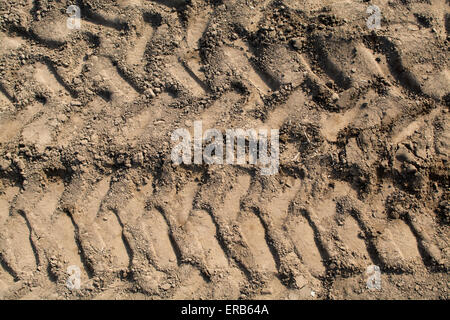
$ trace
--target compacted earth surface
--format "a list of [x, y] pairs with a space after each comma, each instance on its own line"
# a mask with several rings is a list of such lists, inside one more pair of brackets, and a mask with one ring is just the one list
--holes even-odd
[[[449, 299], [449, 132], [450, 76], [449, 69], [450, 5], [446, 0], [335, 0], [7, 0], [0, 1], [0, 299]], [[181, 127], [193, 131], [194, 122], [201, 120], [204, 128], [280, 129], [279, 174], [264, 176], [257, 165], [173, 165], [171, 132]], [[70, 5], [79, 6], [81, 17], [78, 29], [67, 10]], [[379, 266], [381, 282], [368, 286], [370, 271]], [[367, 13], [372, 4], [381, 10]], [[369, 28], [378, 18], [381, 27]]]

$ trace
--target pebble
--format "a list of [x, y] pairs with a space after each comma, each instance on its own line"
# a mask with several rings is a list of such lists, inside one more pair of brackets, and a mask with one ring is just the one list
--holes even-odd
[[161, 289], [165, 290], [169, 290], [171, 287], [172, 286], [168, 283], [166, 283], [162, 285], [161, 288]]
[[145, 94], [153, 98], [157, 97], [156, 96], [155, 92], [150, 88], [148, 88], [145, 92]]
[[338, 101], [340, 97], [338, 96], [340, 95], [334, 92], [331, 97], [334, 102]]

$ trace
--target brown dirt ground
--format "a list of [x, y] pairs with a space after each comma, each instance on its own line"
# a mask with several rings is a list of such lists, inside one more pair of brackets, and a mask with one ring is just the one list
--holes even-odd
[[[9, 299], [449, 299], [449, 115], [450, 91], [449, 56], [450, 2], [443, 0], [376, 0], [383, 16], [380, 30], [372, 31], [366, 27], [368, 1], [339, 0], [169, 0], [165, 1], [123, 0], [9, 0], [0, 2], [0, 298]], [[205, 128], [280, 128], [280, 174], [263, 177], [255, 165], [172, 166], [170, 133], [177, 128], [188, 127], [201, 119]], [[382, 290], [367, 289], [365, 268], [373, 264], [381, 266]], [[68, 30], [66, 8], [75, 3], [82, 9], [82, 29]], [[81, 268], [81, 289], [72, 291], [65, 286], [71, 264]]]

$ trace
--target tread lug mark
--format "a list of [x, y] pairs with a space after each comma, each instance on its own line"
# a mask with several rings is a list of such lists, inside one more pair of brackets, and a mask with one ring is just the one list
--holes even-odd
[[[286, 102], [286, 103], [274, 109], [269, 111], [267, 115], [267, 119], [260, 127], [268, 130], [276, 128], [279, 129], [281, 128], [287, 119], [289, 119], [296, 114], [302, 109], [303, 105], [307, 100], [307, 99], [303, 92], [299, 90], [295, 90], [291, 95]], [[292, 109], [295, 110], [293, 113]]]
[[151, 210], [146, 212], [141, 220], [154, 251], [154, 261], [156, 265], [165, 270], [175, 269], [177, 266], [177, 256], [170, 238], [170, 231], [166, 222], [161, 213], [156, 210]]
[[[382, 76], [382, 71], [378, 66], [371, 52], [362, 45], [354, 41], [349, 41], [345, 39], [339, 38], [326, 39], [320, 35], [313, 40], [320, 56], [324, 57], [323, 66], [327, 75], [335, 81], [337, 85], [346, 90], [355, 84], [364, 85], [375, 76]], [[335, 50], [331, 53], [327, 51], [330, 46]], [[350, 73], [350, 70], [355, 70], [358, 72]]]
[[204, 129], [215, 128], [220, 129], [226, 121], [230, 119], [229, 109], [235, 104], [242, 98], [240, 95], [233, 91], [224, 93], [218, 100], [217, 100], [209, 106], [207, 108], [201, 115], [202, 125]]
[[[196, 207], [204, 209], [210, 213], [214, 223], [217, 227], [218, 239], [221, 246], [228, 256], [234, 259], [240, 268], [250, 280], [261, 281], [261, 271], [256, 266], [254, 255], [243, 236], [239, 220], [241, 204], [240, 200], [242, 196], [246, 194], [249, 186], [251, 177], [245, 173], [245, 175], [239, 174], [237, 178], [227, 179], [218, 175], [211, 176], [207, 184], [203, 185], [200, 190]], [[234, 176], [230, 173], [229, 177]]]
[[339, 131], [349, 126], [354, 120], [358, 115], [360, 111], [358, 108], [353, 108], [342, 113], [338, 114], [335, 113], [327, 115], [322, 118], [321, 132], [327, 140], [332, 142], [336, 142]]
[[233, 20], [249, 33], [257, 32], [259, 25], [259, 23], [264, 16], [265, 11], [272, 1], [272, 0], [246, 1], [242, 0], [234, 0], [230, 1], [233, 5], [231, 10], [229, 13]]
[[[209, 89], [206, 85], [206, 78], [204, 73], [202, 70], [202, 61], [198, 50], [199, 46], [199, 41], [202, 37], [208, 25], [212, 11], [212, 10], [208, 4], [202, 9], [201, 14], [197, 13], [188, 18], [186, 35], [179, 53], [178, 52], [179, 59], [178, 59], [184, 70], [194, 81], [191, 81], [191, 87], [194, 91], [193, 94], [199, 96], [209, 92]], [[187, 81], [189, 78], [185, 78]], [[188, 88], [187, 84], [185, 84]]]
[[307, 209], [309, 220], [314, 223], [315, 228], [320, 236], [320, 241], [325, 249], [330, 259], [332, 259], [335, 255], [333, 246], [331, 242], [331, 238], [328, 236], [334, 224], [333, 218], [335, 213], [335, 206], [334, 202], [330, 199], [326, 199], [317, 204], [313, 207]]
[[200, 14], [198, 13], [194, 14], [189, 18], [188, 23], [186, 34], [186, 47], [191, 50], [197, 49], [199, 45], [199, 41], [202, 37], [205, 31], [210, 20], [210, 17], [212, 12], [212, 8], [208, 5], [202, 10]]
[[106, 91], [111, 93], [111, 102], [118, 105], [132, 101], [137, 98], [139, 94], [129, 82], [124, 79], [122, 75], [109, 59], [105, 57], [92, 56], [87, 62], [93, 65], [89, 72], [88, 77], [97, 81], [99, 86], [103, 87]]
[[377, 240], [377, 248], [380, 254], [380, 257], [385, 265], [390, 268], [403, 270], [408, 272], [412, 266], [417, 265], [423, 265], [423, 264], [419, 250], [417, 240], [406, 223], [401, 220], [394, 220], [389, 223], [381, 236]]
[[114, 29], [118, 31], [125, 29], [126, 23], [123, 16], [119, 14], [119, 11], [117, 7], [110, 7], [106, 10], [98, 8], [94, 11], [90, 7], [86, 0], [81, 0], [80, 7], [83, 14], [82, 18], [87, 20], [82, 22], [89, 22], [93, 24], [108, 28]]
[[238, 184], [234, 185], [231, 191], [224, 195], [224, 200], [220, 205], [215, 207], [218, 210], [213, 212], [207, 205], [205, 209], [199, 209], [204, 207], [201, 200], [202, 194], [206, 191], [203, 187], [198, 193], [195, 209], [191, 211], [190, 215], [186, 224], [187, 231], [192, 234], [199, 242], [203, 249], [205, 263], [215, 283], [212, 294], [215, 299], [235, 298], [239, 297], [240, 288], [241, 284], [245, 279], [241, 269], [236, 268], [228, 257], [233, 255], [230, 251], [230, 247], [227, 246], [228, 242], [226, 237], [223, 232], [229, 228], [235, 220], [239, 211], [240, 205], [240, 197], [245, 194], [250, 183], [250, 176], [244, 175], [237, 178]]
[[[98, 182], [93, 178], [87, 176], [83, 178], [81, 177], [75, 181], [65, 190], [62, 200], [62, 206], [71, 216], [77, 232], [77, 239], [81, 247], [81, 253], [89, 271], [98, 274], [108, 270], [110, 264], [108, 255], [110, 253], [107, 245], [102, 238], [95, 222], [98, 213], [103, 199], [107, 193], [109, 188], [110, 176], [102, 179]], [[74, 206], [75, 203], [80, 205]]]
[[220, 49], [223, 56], [223, 63], [222, 67], [225, 74], [235, 71], [239, 72], [251, 85], [257, 89], [262, 96], [270, 93], [274, 87], [270, 84], [272, 80], [267, 77], [250, 62], [251, 55], [251, 49], [247, 43], [237, 40], [234, 47], [225, 46]]
[[[348, 185], [338, 182], [336, 185], [333, 193], [327, 195], [328, 200], [321, 197], [306, 207], [305, 215], [310, 225], [314, 230], [319, 250], [327, 266], [335, 265], [341, 271], [345, 273], [361, 272], [364, 271], [366, 266], [372, 263], [366, 242], [360, 238], [360, 234], [365, 234], [366, 230], [361, 229], [359, 220], [351, 215], [353, 208], [349, 203], [353, 203], [349, 198], [349, 194], [356, 198], [354, 191], [350, 189]], [[336, 269], [333, 266], [332, 270]]]
[[183, 264], [180, 266], [179, 275], [180, 281], [183, 285], [176, 288], [171, 298], [175, 300], [186, 299], [193, 299], [200, 296], [205, 296], [209, 290], [209, 283], [205, 279], [201, 272], [196, 268], [191, 265], [187, 264]]
[[449, 91], [450, 83], [450, 70], [446, 69], [432, 75], [423, 83], [422, 88], [423, 92], [427, 95], [430, 96], [436, 100], [444, 100], [444, 97], [450, 95], [450, 89]]
[[[446, 253], [447, 241], [445, 237], [445, 230], [443, 230], [442, 235], [437, 231], [440, 229], [437, 224], [433, 220], [431, 214], [425, 209], [420, 214], [409, 212], [407, 218], [407, 223], [411, 229], [412, 232], [417, 239], [419, 246], [419, 250], [424, 250], [426, 254], [421, 254], [425, 264], [432, 264], [442, 265], [443, 267], [448, 269], [449, 265], [449, 257]], [[427, 260], [431, 258], [431, 262]]]
[[[44, 193], [42, 195], [35, 193], [35, 195], [28, 193], [24, 193], [16, 202], [20, 204], [15, 208], [24, 212], [24, 215], [33, 229], [32, 230], [36, 237], [35, 243], [38, 256], [46, 257], [46, 260], [39, 263], [45, 267], [48, 266], [53, 276], [62, 279], [67, 278], [66, 269], [69, 265], [76, 265], [80, 267], [82, 271], [82, 278], [87, 279], [87, 274], [83, 268], [83, 264], [78, 252], [78, 248], [75, 239], [75, 231], [69, 217], [64, 213], [58, 210], [59, 202], [64, 191], [64, 186], [63, 181], [57, 181], [48, 183]], [[64, 266], [56, 265], [54, 259], [64, 263]], [[23, 207], [21, 203], [31, 203]], [[35, 197], [36, 202], [29, 201]]]
[[167, 68], [168, 72], [179, 82], [191, 93], [196, 97], [200, 97], [206, 94], [203, 83], [201, 83], [195, 74], [191, 75], [191, 71], [184, 66], [178, 59], [174, 58], [168, 63]]
[[[113, 135], [118, 145], [123, 144], [129, 146], [134, 146], [139, 144], [144, 139], [143, 135], [145, 135], [146, 131], [155, 130], [155, 126], [154, 125], [155, 121], [163, 119], [167, 114], [163, 107], [166, 104], [173, 100], [169, 95], [163, 93], [154, 100], [151, 106], [145, 108], [139, 113], [127, 119], [125, 125], [121, 129], [121, 134], [117, 134]], [[165, 131], [160, 129], [158, 130]]]
[[264, 63], [258, 63], [264, 71], [277, 83], [276, 87], [290, 83], [295, 88], [299, 86], [304, 81], [305, 73], [308, 69], [305, 65], [304, 59], [297, 53], [289, 50], [283, 45], [271, 45], [260, 53], [259, 52], [260, 58]]
[[[35, 147], [39, 153], [43, 153], [47, 146], [51, 145], [54, 137], [55, 124], [53, 124], [47, 119], [50, 113], [55, 113], [52, 109], [60, 107], [60, 103], [67, 102], [70, 98], [70, 94], [60, 82], [54, 70], [47, 63], [36, 63], [33, 68], [26, 68], [28, 71], [23, 70], [27, 78], [31, 72], [33, 78], [37, 83], [42, 85], [51, 97], [50, 104], [44, 109], [40, 107], [33, 111], [34, 105], [31, 107], [30, 120], [34, 118], [34, 114], [37, 114], [41, 109], [44, 115], [40, 115], [36, 120], [29, 123], [25, 122], [26, 125], [22, 128], [21, 139], [27, 144], [35, 146]], [[37, 102], [36, 104], [40, 106]]]
[[286, 223], [286, 227], [288, 234], [294, 245], [296, 252], [313, 276], [320, 277], [325, 275], [326, 269], [323, 262], [324, 258], [321, 253], [317, 245], [314, 232], [307, 220], [300, 214], [295, 214]]
[[216, 227], [208, 213], [203, 210], [192, 210], [190, 213], [184, 228], [188, 234], [192, 234], [193, 236], [199, 243], [202, 248], [204, 261], [207, 268], [212, 274], [216, 271], [224, 270], [229, 267], [227, 258], [216, 239]]
[[[416, 33], [415, 37], [410, 37], [410, 33], [403, 30], [398, 31], [398, 36], [395, 41], [385, 36], [382, 36], [376, 39], [378, 43], [383, 49], [383, 54], [384, 54], [389, 72], [400, 84], [402, 86], [409, 91], [416, 94], [423, 94], [422, 86], [424, 81], [420, 81], [424, 72], [432, 72], [436, 76], [437, 72], [434, 67], [431, 66], [430, 62], [439, 57], [428, 55], [422, 56], [422, 62], [419, 67], [415, 62], [415, 58], [411, 59], [415, 54], [404, 50], [400, 50], [400, 47], [408, 48], [406, 47], [414, 48], [423, 44], [423, 41], [432, 47], [436, 45], [428, 40], [430, 36], [428, 29]], [[409, 47], [402, 43], [405, 42], [409, 44]], [[433, 52], [438, 53], [439, 49]], [[438, 58], [444, 58], [442, 56]], [[424, 68], [428, 71], [423, 70]]]
[[[267, 270], [262, 270], [256, 263], [255, 257], [242, 232], [242, 225], [239, 219], [241, 207], [241, 197], [247, 193], [251, 178], [248, 174], [243, 174], [239, 171], [236, 178], [232, 173], [226, 176], [216, 175], [212, 175], [206, 184], [203, 184], [196, 198], [196, 209], [202, 209], [208, 212], [216, 228], [218, 244], [221, 249], [229, 259], [230, 267], [233, 260], [236, 264], [236, 267], [227, 268], [227, 277], [215, 277], [214, 281], [219, 283], [213, 295], [219, 299], [230, 296], [223, 296], [227, 292], [235, 292], [230, 297], [236, 297], [240, 291], [239, 288], [245, 277], [257, 286], [251, 290], [257, 289], [265, 281]], [[256, 216], [251, 213], [248, 213], [250, 217], [256, 219], [257, 223], [261, 224]], [[262, 235], [264, 238], [264, 230], [262, 230]], [[253, 220], [247, 223], [252, 224]], [[269, 250], [266, 245], [267, 252]]]
[[[77, 232], [69, 216], [64, 212], [57, 210], [54, 215], [52, 226], [52, 234], [56, 244], [58, 252], [62, 255], [67, 262], [66, 267], [73, 265], [78, 266], [81, 271], [81, 279], [88, 279], [90, 275], [85, 268], [85, 263], [83, 262], [83, 258], [80, 254], [80, 250], [78, 245], [76, 236]], [[63, 270], [52, 271], [55, 273], [59, 271], [61, 278], [65, 278], [67, 276], [65, 267]]]
[[17, 187], [8, 187], [4, 189], [3, 189], [1, 193], [0, 194], [0, 227], [4, 225], [8, 219], [8, 218], [10, 214], [10, 204], [14, 199], [14, 197], [18, 194], [20, 189]]
[[343, 225], [338, 228], [338, 235], [342, 242], [342, 247], [339, 249], [344, 251], [344, 254], [347, 258], [350, 264], [356, 266], [361, 271], [365, 270], [365, 267], [371, 264], [370, 256], [367, 249], [365, 241], [360, 237], [361, 231], [357, 222], [352, 216], [348, 215], [343, 222]]
[[255, 183], [252, 187], [250, 192], [244, 202], [247, 207], [250, 204], [245, 202], [250, 200], [252, 209], [259, 217], [265, 229], [267, 240], [267, 244], [272, 253], [277, 265], [278, 272], [282, 277], [285, 282], [294, 285], [298, 288], [305, 286], [305, 282], [309, 282], [311, 286], [316, 288], [319, 284], [311, 276], [309, 272], [301, 262], [297, 254], [291, 238], [286, 237], [285, 224], [291, 213], [292, 206], [292, 202], [300, 188], [301, 183], [300, 179], [288, 178], [281, 178], [281, 181], [274, 179], [262, 179], [262, 191]]
[[[178, 192], [174, 194], [174, 190], [167, 192], [167, 193], [171, 199], [163, 200], [166, 203], [162, 205], [158, 205], [158, 209], [162, 212], [168, 224], [176, 244], [181, 256], [182, 262], [186, 261], [198, 267], [204, 276], [209, 277], [214, 274], [214, 271], [209, 268], [205, 259], [205, 253], [201, 242], [203, 238], [192, 236], [192, 222], [188, 224], [192, 212], [194, 200], [198, 190], [198, 182], [189, 182]], [[205, 242], [205, 246], [208, 246]]]
[[19, 37], [11, 37], [2, 32], [0, 32], [0, 40], [2, 44], [2, 46], [0, 49], [0, 56], [1, 56], [9, 51], [19, 49], [24, 43], [25, 45], [25, 40]]
[[35, 121], [24, 127], [21, 135], [22, 139], [25, 143], [29, 145], [33, 145], [39, 153], [43, 153], [47, 147], [52, 143], [53, 139], [53, 132], [52, 128], [48, 125], [48, 121], [45, 117], [41, 117]]
[[265, 230], [259, 218], [255, 214], [248, 212], [241, 212], [237, 220], [244, 240], [249, 247], [253, 257], [254, 263], [254, 271], [264, 273], [276, 274], [277, 270], [275, 261], [271, 251], [267, 243], [266, 234]]
[[32, 121], [33, 117], [40, 112], [43, 108], [42, 104], [36, 103], [26, 107], [24, 110], [20, 111], [17, 115], [10, 117], [6, 115], [0, 119], [0, 142], [3, 143], [10, 141], [18, 135], [22, 130], [24, 125]]
[[412, 135], [417, 131], [421, 131], [429, 129], [429, 122], [433, 121], [436, 115], [440, 114], [440, 108], [436, 108], [429, 113], [423, 116], [419, 116], [415, 117], [413, 121], [408, 124], [404, 123], [400, 123], [393, 126], [392, 133], [392, 144], [394, 145], [398, 144], [402, 142]]
[[170, 239], [168, 227], [164, 219], [160, 213], [153, 209], [148, 211], [146, 205], [146, 199], [152, 194], [153, 190], [151, 180], [137, 189], [132, 180], [142, 177], [142, 172], [132, 170], [128, 176], [113, 183], [102, 205], [104, 209], [112, 210], [116, 216], [122, 229], [122, 239], [128, 254], [130, 270], [132, 273], [133, 278], [141, 289], [150, 294], [154, 294], [159, 292], [158, 284], [162, 283], [177, 268], [177, 258]]
[[[17, 276], [17, 274], [4, 259], [2, 251], [0, 248], [0, 299], [2, 299], [4, 294], [8, 292], [14, 281]], [[10, 204], [19, 191], [19, 187], [6, 187], [0, 195], [0, 229], [3, 230], [3, 227], [8, 220], [10, 208]], [[3, 241], [0, 235], [0, 243]]]
[[[132, 266], [139, 265], [143, 261], [148, 259], [158, 270], [171, 270], [176, 268], [177, 264], [177, 257], [172, 245], [169, 232], [169, 228], [163, 216], [156, 209], [147, 210], [146, 205], [146, 200], [153, 192], [152, 182], [148, 182], [137, 191], [129, 182], [118, 182], [114, 185], [122, 185], [114, 192], [109, 196], [116, 201], [118, 192], [120, 194], [126, 190], [130, 190], [130, 195], [123, 207], [115, 209], [124, 226], [124, 235], [130, 245], [132, 253]], [[136, 239], [145, 242], [145, 247], [138, 246]]]
[[110, 251], [113, 257], [113, 265], [120, 269], [127, 269], [130, 264], [130, 258], [125, 244], [122, 239], [123, 230], [120, 224], [116, 215], [112, 211], [108, 210], [101, 210], [98, 215], [98, 216], [94, 222], [100, 235]]
[[126, 60], [129, 65], [136, 66], [143, 66], [144, 56], [148, 44], [154, 32], [154, 27], [148, 23], [142, 21], [140, 28], [136, 35], [135, 43], [133, 48], [127, 52], [127, 56]]
[[[24, 219], [29, 235], [29, 242], [31, 246], [31, 250], [35, 264], [34, 267], [41, 266], [45, 267], [47, 263], [44, 259], [47, 253], [51, 254], [54, 249], [53, 241], [51, 240], [47, 229], [51, 222], [50, 217], [57, 207], [60, 196], [64, 189], [63, 185], [59, 183], [50, 183], [44, 192], [30, 188], [27, 189], [16, 197], [15, 202], [12, 208], [12, 214], [10, 218], [16, 226], [20, 219]], [[25, 259], [23, 259], [30, 270], [30, 254], [27, 250], [26, 242], [23, 241], [14, 245], [26, 246], [24, 248]], [[23, 229], [16, 236], [23, 236]], [[19, 240], [13, 234], [13, 241]], [[21, 250], [13, 246], [14, 250]], [[23, 268], [19, 263], [19, 269]], [[15, 257], [19, 257], [16, 252]]]
[[7, 272], [2, 269], [2, 267], [0, 267], [0, 299], [4, 299], [4, 295], [6, 295], [10, 289], [14, 282], [14, 278]]
[[61, 97], [64, 96], [63, 99], [67, 103], [69, 93], [59, 80], [60, 78], [54, 69], [50, 67], [50, 64], [42, 63], [36, 63], [34, 66], [34, 72], [33, 76], [37, 82], [43, 85], [52, 93], [52, 97], [58, 97], [58, 102], [61, 103]]
[[1, 234], [5, 236], [0, 238], [0, 252], [3, 260], [19, 279], [29, 278], [35, 272], [38, 265], [38, 261], [33, 248], [32, 237], [25, 218], [17, 212], [16, 212], [8, 218], [7, 222], [3, 225]]
[[223, 204], [223, 207], [217, 210], [217, 215], [229, 223], [233, 223], [238, 217], [241, 205], [241, 199], [248, 191], [250, 186], [251, 178], [249, 175], [241, 175], [236, 178], [236, 183], [230, 186], [232, 189], [225, 196]]
[[6, 95], [0, 90], [0, 113], [2, 113], [5, 111], [10, 110], [13, 106], [13, 105]]
[[197, 182], [188, 182], [179, 190], [169, 187], [160, 190], [154, 194], [149, 202], [149, 206], [159, 211], [163, 216], [169, 228], [173, 242], [175, 251], [179, 257], [181, 263], [186, 262], [198, 267], [202, 274], [207, 277], [210, 275], [204, 262], [202, 250], [200, 243], [194, 239], [186, 232], [185, 227], [186, 222], [193, 207], [193, 201], [198, 188]]

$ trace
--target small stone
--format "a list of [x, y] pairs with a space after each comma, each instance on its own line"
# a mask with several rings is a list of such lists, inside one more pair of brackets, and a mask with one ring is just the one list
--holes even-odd
[[303, 288], [306, 284], [307, 286], [307, 281], [304, 276], [300, 275], [297, 275], [295, 278], [295, 280], [296, 284], [299, 289]]
[[302, 47], [301, 41], [298, 39], [293, 39], [291, 42], [292, 47], [297, 50], [300, 50]]
[[265, 295], [269, 295], [272, 294], [272, 290], [268, 288], [266, 288], [262, 290], [261, 293], [261, 294]]
[[154, 91], [150, 88], [148, 88], [145, 92], [146, 95], [152, 97], [152, 98], [156, 97], [156, 95]]
[[339, 96], [338, 94], [334, 92], [331, 97], [334, 102], [338, 101], [340, 97]]
[[137, 164], [142, 164], [144, 159], [144, 156], [142, 152], [140, 152], [136, 153], [133, 157], [133, 162]]
[[82, 104], [80, 101], [76, 100], [73, 101], [69, 104], [72, 106], [81, 106]]
[[171, 286], [169, 283], [166, 283], [162, 285], [161, 288], [162, 289], [167, 291], [168, 290], [172, 287]]
[[1, 160], [0, 161], [0, 170], [5, 171], [8, 169], [11, 163], [9, 160], [3, 159]]

